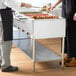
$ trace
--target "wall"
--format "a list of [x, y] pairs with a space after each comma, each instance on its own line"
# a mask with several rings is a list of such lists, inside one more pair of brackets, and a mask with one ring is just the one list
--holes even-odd
[[25, 2], [30, 3], [35, 6], [42, 6], [47, 4], [48, 3], [52, 3], [52, 4], [58, 0], [18, 0], [21, 1]]

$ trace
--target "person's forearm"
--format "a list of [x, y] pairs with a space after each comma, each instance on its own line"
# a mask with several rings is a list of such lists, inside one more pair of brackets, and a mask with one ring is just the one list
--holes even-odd
[[59, 0], [53, 5], [53, 9], [54, 8], [64, 0]]
[[21, 7], [31, 8], [33, 6], [31, 4], [25, 3], [21, 3]]
[[26, 4], [25, 3], [21, 3], [21, 7], [25, 7]]

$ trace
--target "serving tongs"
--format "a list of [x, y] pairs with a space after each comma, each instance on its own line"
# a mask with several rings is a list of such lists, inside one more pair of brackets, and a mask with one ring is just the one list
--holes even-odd
[[31, 7], [34, 8], [41, 8], [42, 10], [42, 7], [34, 6]]
[[39, 8], [41, 13], [42, 12], [44, 11], [47, 12], [46, 9], [46, 8], [36, 6], [32, 6], [32, 8]]

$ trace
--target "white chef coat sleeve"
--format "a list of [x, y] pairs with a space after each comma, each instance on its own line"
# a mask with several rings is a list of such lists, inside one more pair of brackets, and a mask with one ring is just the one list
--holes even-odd
[[12, 8], [14, 10], [19, 10], [21, 6], [21, 2], [20, 2], [17, 0], [4, 0], [4, 4], [8, 7]]

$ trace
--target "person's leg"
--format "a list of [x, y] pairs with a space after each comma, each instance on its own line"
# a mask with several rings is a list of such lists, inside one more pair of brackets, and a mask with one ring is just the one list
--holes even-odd
[[65, 65], [69, 67], [73, 67], [76, 66], [76, 22], [74, 21], [69, 21], [69, 30], [68, 34], [69, 42], [69, 51], [68, 49], [67, 53], [69, 57], [70, 59], [71, 57], [71, 61], [70, 62], [65, 64]]
[[2, 57], [1, 70], [3, 72], [11, 72], [18, 71], [18, 67], [15, 67], [11, 66], [10, 56], [12, 44], [12, 41], [2, 41], [1, 50], [1, 59]]
[[74, 21], [69, 21], [69, 29], [68, 36], [69, 40], [68, 38], [69, 45], [69, 49], [68, 52], [67, 52], [70, 58], [72, 57], [76, 57], [76, 22]]
[[1, 50], [1, 55], [2, 59], [1, 68], [3, 69], [9, 66], [10, 66], [11, 62], [10, 64], [10, 54], [12, 45], [12, 41], [2, 41]]
[[1, 65], [1, 71], [4, 72], [9, 72], [18, 71], [18, 67], [15, 67], [11, 66], [10, 57], [11, 49], [12, 45], [12, 41], [4, 41], [3, 38], [3, 30], [2, 23], [0, 23], [0, 41], [1, 55], [1, 62], [0, 67]]
[[1, 66], [2, 59], [1, 54], [1, 43], [3, 34], [2, 23], [0, 20], [0, 68]]
[[1, 63], [0, 64], [1, 68], [5, 68], [9, 66], [10, 66], [10, 55], [12, 43], [12, 41], [3, 41], [3, 31], [2, 22], [0, 22], [0, 61]]

